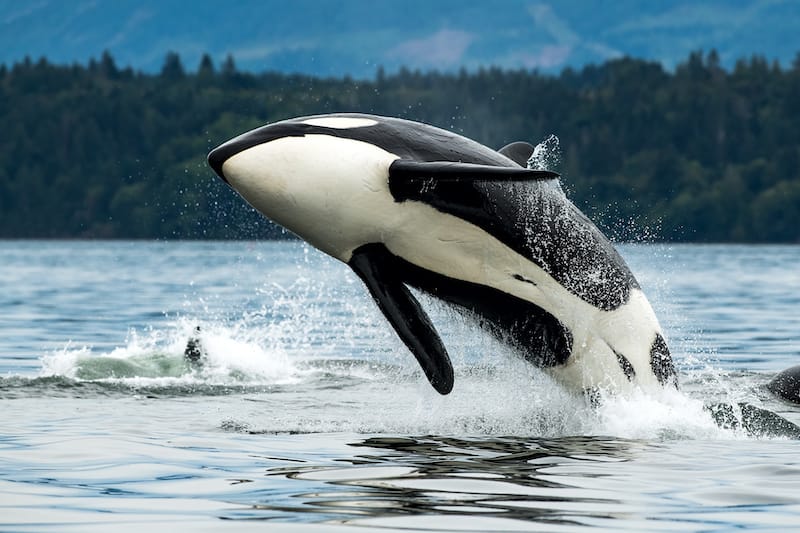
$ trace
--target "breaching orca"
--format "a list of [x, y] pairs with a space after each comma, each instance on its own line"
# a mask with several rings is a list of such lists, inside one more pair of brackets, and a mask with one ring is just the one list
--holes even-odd
[[525, 358], [575, 390], [604, 390], [647, 389], [678, 386], [674, 365], [655, 314], [633, 275], [607, 238], [564, 196], [556, 173], [526, 168], [534, 147], [526, 143], [515, 143], [497, 151], [449, 131], [407, 120], [360, 114], [337, 114], [296, 118], [267, 125], [234, 138], [213, 150], [207, 158], [212, 169], [258, 211], [328, 254], [348, 264], [364, 282], [376, 303], [419, 363], [436, 391], [446, 395], [453, 387], [453, 368], [436, 329], [408, 287], [436, 296], [477, 318], [482, 326], [515, 346]]

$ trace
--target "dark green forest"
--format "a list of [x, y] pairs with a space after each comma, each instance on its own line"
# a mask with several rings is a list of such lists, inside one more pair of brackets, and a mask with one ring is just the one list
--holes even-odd
[[332, 79], [269, 72], [258, 74], [237, 71], [233, 57], [215, 66], [208, 56], [188, 70], [177, 54], [169, 53], [159, 74], [146, 74], [117, 66], [108, 52], [84, 65], [53, 65], [43, 58], [0, 67], [0, 238], [272, 238], [284, 233], [259, 217], [205, 166], [205, 153], [232, 136], [265, 123], [295, 116], [342, 111], [356, 111], [409, 118], [451, 129], [495, 148], [519, 139], [536, 143], [553, 133], [560, 139], [561, 157], [556, 168], [571, 199], [614, 238], [714, 242], [800, 242], [800, 56], [790, 68], [756, 57], [739, 60], [732, 69], [722, 69], [717, 53], [694, 52], [672, 72], [657, 63], [626, 58], [550, 76], [533, 71], [489, 69], [451, 73], [407, 71], [385, 74], [380, 68], [372, 80]]

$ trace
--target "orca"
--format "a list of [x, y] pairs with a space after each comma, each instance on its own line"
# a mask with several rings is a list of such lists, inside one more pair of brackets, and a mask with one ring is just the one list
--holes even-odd
[[788, 402], [796, 404], [800, 404], [800, 365], [796, 365], [780, 372], [776, 375], [766, 384], [766, 388], [776, 396]]
[[351, 266], [396, 332], [418, 361], [432, 386], [441, 394], [450, 393], [454, 383], [453, 369], [441, 336], [409, 287], [451, 304], [517, 350], [526, 359], [576, 391], [660, 390], [678, 386], [674, 364], [655, 313], [626, 263], [599, 229], [565, 197], [557, 173], [526, 166], [535, 148], [524, 142], [513, 143], [497, 151], [453, 132], [409, 120], [363, 114], [343, 113], [295, 118], [269, 124], [234, 138], [208, 153], [208, 166], [258, 211], [322, 251]]

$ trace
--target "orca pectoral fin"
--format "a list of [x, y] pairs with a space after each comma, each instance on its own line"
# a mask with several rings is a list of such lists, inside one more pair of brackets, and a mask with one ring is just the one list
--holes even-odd
[[558, 178], [559, 174], [549, 171], [528, 169], [528, 168], [485, 165], [445, 161], [425, 162], [397, 159], [389, 166], [389, 181], [390, 189], [395, 186], [401, 186], [410, 181], [470, 181], [524, 181], [550, 179]]
[[522, 141], [518, 141], [509, 144], [498, 150], [499, 153], [505, 156], [518, 164], [523, 168], [527, 168], [528, 161], [533, 153], [535, 148], [529, 143]]
[[444, 345], [429, 318], [417, 300], [397, 275], [392, 266], [394, 256], [381, 244], [370, 244], [358, 248], [353, 254], [348, 264], [363, 281], [380, 309], [402, 340], [417, 359], [430, 383], [441, 394], [446, 395], [452, 390], [454, 381], [453, 369]]
[[[483, 182], [526, 182], [548, 180], [558, 178], [558, 174], [549, 171], [533, 170], [516, 166], [498, 166], [453, 162], [422, 162], [399, 159], [392, 162], [389, 168], [389, 190], [396, 201], [419, 200], [425, 198], [429, 201], [444, 191], [449, 195], [463, 199], [474, 195], [475, 184]], [[477, 197], [478, 202], [483, 201]]]

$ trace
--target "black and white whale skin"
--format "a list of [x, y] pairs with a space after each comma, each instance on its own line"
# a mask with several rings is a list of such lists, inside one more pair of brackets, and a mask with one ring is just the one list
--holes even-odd
[[455, 377], [446, 349], [428, 316], [408, 287], [412, 287], [456, 306], [503, 340], [513, 345], [522, 356], [577, 392], [597, 389], [618, 392], [678, 387], [675, 368], [657, 318], [631, 271], [606, 237], [566, 197], [554, 172], [527, 169], [526, 162], [534, 147], [518, 142], [497, 151], [449, 131], [407, 120], [360, 114], [336, 114], [296, 118], [267, 125], [239, 136], [214, 149], [207, 158], [212, 169], [258, 211], [326, 253], [348, 264], [366, 285], [374, 300], [421, 366], [434, 388], [443, 395], [451, 391]]
[[778, 397], [788, 402], [800, 405], [800, 364], [784, 370], [780, 372], [767, 383], [766, 388]]

